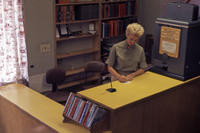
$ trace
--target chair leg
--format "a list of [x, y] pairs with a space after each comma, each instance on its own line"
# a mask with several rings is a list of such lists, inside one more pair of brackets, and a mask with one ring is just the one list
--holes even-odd
[[57, 84], [52, 84], [52, 92], [55, 92], [57, 89]]

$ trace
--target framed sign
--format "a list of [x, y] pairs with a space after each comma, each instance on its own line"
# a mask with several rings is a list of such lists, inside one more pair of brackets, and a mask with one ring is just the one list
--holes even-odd
[[161, 26], [160, 40], [160, 44], [159, 53], [161, 54], [165, 53], [169, 56], [171, 57], [178, 58], [179, 52], [180, 39], [181, 29], [169, 27], [167, 26]]

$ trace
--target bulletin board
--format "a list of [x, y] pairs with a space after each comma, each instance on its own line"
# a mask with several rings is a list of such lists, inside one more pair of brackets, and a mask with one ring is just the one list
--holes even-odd
[[169, 56], [174, 58], [178, 58], [179, 54], [180, 37], [181, 33], [181, 29], [177, 28], [170, 27], [166, 26], [161, 26], [160, 40], [160, 44], [159, 53], [161, 54], [165, 53]]

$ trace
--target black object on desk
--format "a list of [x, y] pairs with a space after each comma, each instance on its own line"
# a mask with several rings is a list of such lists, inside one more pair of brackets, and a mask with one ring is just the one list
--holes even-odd
[[109, 89], [105, 89], [108, 91], [112, 93], [112, 92], [116, 92], [116, 89], [114, 88], [107, 88]]
[[110, 88], [106, 89], [106, 91], [108, 91], [112, 93], [112, 92], [116, 92], [116, 89], [112, 87], [112, 82], [111, 77], [109, 77], [110, 81]]

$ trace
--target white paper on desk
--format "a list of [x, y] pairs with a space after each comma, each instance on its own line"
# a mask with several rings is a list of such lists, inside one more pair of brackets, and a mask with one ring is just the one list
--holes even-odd
[[130, 83], [130, 81], [126, 81], [126, 82], [123, 83], [126, 84]]

